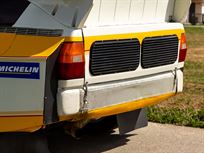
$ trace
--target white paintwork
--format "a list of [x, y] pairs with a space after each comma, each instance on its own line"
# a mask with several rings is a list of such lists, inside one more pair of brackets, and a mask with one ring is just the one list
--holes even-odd
[[75, 87], [79, 87], [83, 86], [84, 82], [84, 79], [73, 79], [71, 80], [62, 80], [58, 81], [58, 86], [61, 88], [65, 88], [70, 87], [68, 88]]
[[184, 83], [183, 76], [183, 72], [181, 71], [176, 71], [177, 75], [176, 73], [177, 77], [177, 92], [182, 92], [183, 90], [183, 81]]
[[0, 93], [0, 116], [6, 114], [7, 116], [12, 115], [39, 115], [43, 115], [44, 101], [45, 80], [46, 60], [33, 59], [31, 60], [25, 58], [23, 59], [17, 59], [11, 58], [8, 60], [0, 58], [1, 61], [12, 62], [39, 62], [40, 64], [40, 79], [38, 80], [26, 79], [4, 78], [0, 78], [0, 86], [1, 84]]
[[[158, 31], [167, 30], [179, 29], [183, 29], [183, 25], [182, 24], [174, 23], [164, 23], [162, 24], [150, 24], [142, 25], [122, 26], [117, 26], [117, 28], [114, 27], [116, 26], [102, 27], [94, 27], [84, 28], [83, 31], [85, 37], [89, 36], [106, 35], [113, 34], [111, 35], [126, 33], [124, 34], [131, 33], [135, 33], [135, 38], [137, 38], [137, 34], [138, 35], [144, 32]], [[143, 69], [140, 64], [139, 66], [135, 71], [127, 72], [112, 74], [105, 75], [93, 76], [90, 74], [89, 67], [89, 54], [86, 54], [86, 62], [85, 81], [90, 84], [99, 83], [110, 81], [119, 80], [123, 79], [139, 77], [169, 71], [174, 71], [177, 66], [177, 68], [179, 67], [178, 60], [173, 64], [165, 66], [155, 67], [156, 68]], [[178, 49], [178, 53], [180, 51], [179, 50], [180, 46]], [[85, 40], [85, 45], [86, 43], [86, 38]]]
[[93, 26], [116, 25], [136, 24], [147, 23], [152, 23], [165, 22], [165, 13], [164, 12], [168, 5], [168, 0], [147, 0], [149, 1], [141, 0], [94, 0], [93, 3], [93, 7], [91, 11], [85, 24], [86, 27]]
[[135, 33], [135, 37], [136, 37], [140, 34], [144, 32], [149, 32], [158, 31], [167, 30], [184, 29], [183, 25], [179, 23], [156, 23], [158, 24], [153, 24], [135, 25], [129, 25], [113, 26], [95, 27], [89, 27], [83, 28], [83, 33], [85, 37], [92, 36], [102, 36], [109, 35], [126, 34]]
[[93, 0], [93, 6], [85, 24], [86, 27], [90, 27], [112, 25], [121, 25], [140, 24], [161, 23], [168, 22], [172, 17], [175, 21], [180, 22], [184, 20], [188, 13], [188, 9], [190, 5], [191, 0]]
[[61, 116], [66, 115], [70, 115], [77, 114], [79, 112], [80, 108], [80, 90], [78, 89], [71, 89], [73, 90], [69, 90], [59, 91], [57, 95], [57, 102], [58, 114]]

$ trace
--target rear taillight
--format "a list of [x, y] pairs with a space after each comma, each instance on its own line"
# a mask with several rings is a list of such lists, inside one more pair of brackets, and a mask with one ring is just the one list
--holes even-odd
[[59, 75], [59, 79], [64, 80], [74, 79], [83, 78], [85, 74], [85, 66], [84, 49], [84, 44], [80, 42], [69, 42], [63, 44], [59, 55], [58, 63]]
[[184, 62], [186, 58], [187, 50], [187, 48], [186, 37], [184, 33], [181, 34], [180, 46], [179, 61], [180, 62]]

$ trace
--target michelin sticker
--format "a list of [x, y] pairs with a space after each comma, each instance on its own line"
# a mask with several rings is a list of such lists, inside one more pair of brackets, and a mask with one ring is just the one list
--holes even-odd
[[40, 64], [38, 63], [19, 62], [0, 62], [0, 78], [17, 78], [34, 79], [40, 79]]

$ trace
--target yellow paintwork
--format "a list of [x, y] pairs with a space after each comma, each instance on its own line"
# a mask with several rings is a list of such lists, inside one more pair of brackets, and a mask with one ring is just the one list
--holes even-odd
[[91, 46], [95, 41], [102, 40], [109, 40], [120, 39], [124, 39], [137, 38], [140, 42], [141, 44], [142, 42], [143, 41], [145, 37], [151, 37], [158, 36], [171, 35], [176, 34], [180, 40], [181, 34], [182, 33], [184, 33], [184, 30], [180, 29], [175, 29], [177, 30], [170, 30], [154, 31], [146, 32], [134, 33], [120, 34], [108, 35], [92, 36], [86, 36], [84, 37], [85, 45], [85, 49], [86, 51], [90, 51]]
[[15, 38], [15, 34], [3, 33], [1, 33], [0, 36], [0, 57], [1, 55], [1, 54], [5, 53], [9, 48]]
[[64, 40], [64, 38], [58, 37], [49, 37], [33, 36], [17, 35], [13, 43], [9, 49], [3, 54], [0, 56], [7, 57], [47, 57], [53, 53], [59, 46]]
[[3, 57], [34, 57], [32, 58], [39, 57], [47, 57], [53, 53], [63, 42], [79, 42], [83, 41], [83, 38], [81, 37], [51, 37], [39, 36], [23, 35], [19, 35], [4, 33], [0, 33], [0, 40], [2, 45], [0, 45], [0, 56]]
[[159, 103], [175, 95], [175, 93], [167, 93], [169, 94], [165, 94], [148, 98], [146, 98], [139, 100], [134, 101], [116, 105], [106, 107], [93, 110], [90, 111], [83, 115], [80, 114], [71, 116], [60, 116], [60, 121], [69, 120], [80, 120], [82, 117], [82, 119], [85, 117], [89, 119], [95, 119], [103, 117], [108, 116], [114, 115], [131, 111], [142, 108]]
[[63, 41], [68, 42], [82, 42], [83, 40], [83, 38], [81, 37], [65, 37], [65, 40]]
[[0, 117], [0, 132], [12, 132], [16, 131], [21, 132], [31, 132], [35, 131], [39, 129], [43, 126], [43, 116], [5, 116], [3, 117], [4, 116]]

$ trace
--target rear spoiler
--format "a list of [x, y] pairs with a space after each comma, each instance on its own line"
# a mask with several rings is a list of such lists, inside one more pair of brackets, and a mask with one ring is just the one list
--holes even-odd
[[65, 5], [71, 1], [69, 0], [27, 0], [34, 3], [46, 4], [50, 4], [54, 5], [58, 4]]
[[[131, 20], [127, 17], [122, 24], [141, 23], [157, 23], [173, 21], [174, 22], [183, 22], [186, 20], [189, 10], [191, 4], [191, 0], [154, 0], [150, 1], [144, 0], [139, 2], [135, 0], [131, 1], [118, 1], [109, 0], [110, 4], [103, 1], [100, 2], [104, 3], [102, 7], [108, 7], [105, 9], [98, 9], [102, 6], [98, 6], [99, 0], [27, 0], [39, 7], [43, 10], [48, 14], [52, 15], [53, 18], [63, 24], [69, 27], [81, 28], [87, 26], [86, 22], [88, 19], [88, 25], [93, 25], [99, 26], [108, 23], [104, 23], [98, 20], [98, 15], [93, 15], [98, 13], [102, 15], [102, 20], [110, 17], [106, 15], [109, 8], [111, 13], [116, 6], [117, 8], [119, 4], [122, 5], [123, 3], [127, 6], [131, 6], [133, 2], [135, 6], [138, 2], [138, 7], [142, 8], [146, 8], [145, 10], [138, 12], [136, 11], [136, 7], [134, 12], [140, 14], [141, 17], [137, 18], [134, 17], [136, 21], [128, 21]], [[124, 15], [129, 11], [128, 8], [124, 7], [123, 12], [119, 12], [115, 12], [116, 16], [118, 14], [119, 16]], [[155, 20], [149, 21], [148, 16], [151, 16], [152, 13], [158, 14]], [[111, 14], [108, 25], [114, 22], [116, 26], [121, 23], [115, 23], [115, 20], [111, 21]], [[61, 17], [65, 14], [69, 14], [66, 20]], [[56, 13], [58, 9], [61, 9], [60, 13]], [[108, 6], [110, 5], [113, 6], [113, 8]], [[153, 9], [155, 12], [152, 12]], [[159, 15], [157, 12], [160, 12]]]
[[[93, 0], [27, 0], [30, 2], [41, 9], [48, 14], [52, 15], [52, 17], [60, 23], [68, 27], [82, 28], [83, 27], [86, 20], [92, 7], [93, 7]], [[62, 17], [66, 15], [66, 19]], [[61, 11], [58, 13], [59, 8]]]

